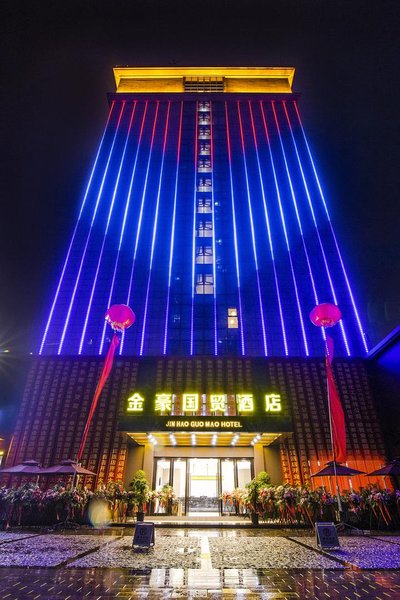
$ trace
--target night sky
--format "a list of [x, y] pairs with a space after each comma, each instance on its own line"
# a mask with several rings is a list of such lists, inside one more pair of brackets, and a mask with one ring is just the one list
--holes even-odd
[[1, 121], [0, 312], [0, 347], [10, 347], [15, 354], [36, 352], [47, 314], [107, 113], [106, 92], [115, 90], [112, 67], [116, 65], [255, 65], [296, 67], [294, 90], [301, 92], [300, 107], [330, 210], [371, 346], [392, 330], [400, 321], [399, 162], [400, 51], [400, 2], [396, 1], [308, 0], [250, 1], [238, 3], [234, 0], [172, 1], [62, 1], [19, 2], [3, 0], [0, 7]]

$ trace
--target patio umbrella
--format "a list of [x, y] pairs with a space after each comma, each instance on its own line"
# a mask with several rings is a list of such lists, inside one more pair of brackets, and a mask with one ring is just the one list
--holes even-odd
[[69, 459], [61, 461], [59, 464], [41, 470], [40, 475], [60, 475], [64, 474], [71, 475], [91, 475], [95, 476], [97, 474], [80, 466], [76, 461]]
[[400, 476], [400, 458], [396, 458], [391, 461], [386, 465], [381, 468], [374, 471], [368, 474], [368, 476], [374, 476], [378, 475], [385, 476], [394, 476], [392, 477]]
[[365, 474], [364, 472], [351, 468], [341, 464], [334, 461], [327, 462], [325, 467], [316, 473], [312, 474], [311, 477], [336, 476], [341, 476], [350, 477], [354, 475]]
[[28, 475], [40, 475], [43, 471], [38, 461], [34, 460], [26, 460], [19, 464], [11, 467], [0, 469], [0, 474], [21, 475], [21, 476]]

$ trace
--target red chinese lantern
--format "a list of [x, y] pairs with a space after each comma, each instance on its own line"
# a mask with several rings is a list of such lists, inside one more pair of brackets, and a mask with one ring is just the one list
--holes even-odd
[[332, 327], [340, 320], [342, 315], [340, 309], [336, 305], [328, 303], [318, 304], [310, 313], [310, 318], [313, 324], [319, 327]]
[[105, 316], [105, 320], [109, 323], [113, 330], [121, 332], [133, 325], [136, 319], [135, 314], [129, 306], [122, 304], [112, 305], [107, 311]]

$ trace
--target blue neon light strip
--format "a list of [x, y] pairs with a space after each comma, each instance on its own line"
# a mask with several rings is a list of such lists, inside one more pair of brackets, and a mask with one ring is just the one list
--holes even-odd
[[[127, 195], [123, 219], [119, 241], [118, 249], [113, 274], [107, 305], [107, 309], [111, 305], [117, 271], [119, 263], [120, 254], [125, 230], [126, 222], [131, 200], [132, 188], [135, 176], [139, 152], [141, 145], [142, 137], [148, 106], [148, 101], [146, 101], [142, 117], [141, 125], [139, 134], [138, 143], [136, 150], [134, 162]], [[100, 346], [99, 349], [99, 355], [101, 355], [103, 350], [106, 329], [108, 325], [104, 322]]]
[[212, 190], [211, 194], [212, 210], [212, 222], [213, 234], [212, 241], [213, 263], [214, 306], [214, 355], [218, 356], [218, 340], [217, 317], [217, 291], [216, 256], [216, 248], [215, 211], [214, 188], [214, 178], [213, 174], [214, 170], [214, 152], [213, 135], [212, 112], [212, 103], [210, 100], [210, 139], [211, 161], [211, 186]]
[[[139, 218], [136, 232], [136, 236], [131, 270], [126, 304], [130, 306], [130, 300], [132, 287], [135, 264], [139, 239], [141, 231], [142, 220], [146, 194], [148, 181], [149, 169], [151, 160], [157, 121], [159, 108], [159, 101], [157, 101], [151, 139], [149, 152], [147, 164], [146, 173], [141, 202]], [[121, 355], [123, 350], [125, 332], [122, 332], [119, 354]]]
[[302, 332], [305, 352], [307, 357], [309, 356], [309, 352], [302, 313], [298, 290], [291, 253], [284, 215], [276, 172], [270, 141], [262, 100], [260, 102], [261, 110], [264, 128], [267, 140], [272, 169], [281, 218], [288, 254], [291, 270], [297, 305], [298, 309], [300, 324]]
[[[309, 256], [303, 233], [302, 225], [298, 208], [296, 196], [291, 178], [283, 142], [274, 102], [272, 102], [272, 109], [280, 143], [280, 145], [284, 162], [289, 185], [292, 199], [296, 215], [298, 225], [303, 247], [311, 282], [314, 298], [315, 305], [319, 304], [318, 296]], [[326, 338], [324, 328], [321, 328], [321, 333], [324, 340]]]
[[197, 188], [197, 169], [198, 147], [199, 140], [198, 137], [198, 102], [196, 102], [195, 121], [195, 144], [194, 167], [194, 183], [193, 206], [193, 217], [192, 240], [192, 294], [191, 303], [190, 346], [190, 355], [192, 356], [194, 352], [194, 307], [195, 285], [195, 253], [196, 231], [196, 210]]
[[95, 159], [87, 186], [79, 213], [78, 219], [74, 230], [63, 267], [52, 305], [39, 350], [39, 355], [42, 355], [44, 344], [45, 344], [48, 332], [52, 319], [54, 311], [58, 298], [72, 248], [78, 228], [83, 210], [90, 190], [92, 181], [103, 145], [104, 140], [108, 127], [115, 104], [113, 100], [110, 108], [106, 124]]
[[168, 324], [169, 318], [170, 302], [171, 282], [173, 258], [174, 251], [175, 237], [176, 211], [177, 201], [178, 181], [180, 157], [182, 126], [183, 106], [183, 102], [181, 102], [178, 137], [176, 171], [175, 176], [174, 198], [173, 211], [171, 235], [170, 248], [168, 279], [167, 300], [166, 305], [165, 326], [164, 331], [163, 354], [166, 355], [167, 345]]
[[92, 304], [102, 260], [110, 222], [115, 202], [116, 196], [118, 191], [121, 174], [125, 159], [126, 152], [129, 139], [136, 107], [136, 102], [134, 102], [130, 119], [128, 129], [117, 176], [110, 205], [104, 234], [96, 270], [89, 301], [79, 346], [78, 355], [82, 354], [82, 350], [86, 333], [87, 325], [89, 320]]
[[[338, 305], [338, 298], [334, 286], [325, 251], [322, 240], [317, 223], [313, 205], [303, 168], [302, 163], [295, 138], [289, 114], [286, 105], [285, 100], [283, 103], [284, 110], [289, 127], [293, 144], [295, 151], [303, 183], [312, 217], [325, 267], [333, 299], [335, 304]], [[344, 325], [343, 321], [341, 319], [339, 323], [347, 354], [350, 356], [350, 352]], [[324, 329], [322, 328], [324, 336], [324, 340], [326, 338]]]
[[163, 144], [162, 155], [157, 196], [153, 230], [151, 248], [149, 268], [144, 313], [140, 349], [140, 356], [143, 356], [143, 351], [147, 320], [148, 303], [151, 278], [155, 243], [157, 231], [158, 217], [162, 182], [163, 180], [163, 171], [167, 140], [170, 111], [170, 102], [168, 102], [166, 121]]
[[260, 282], [258, 261], [254, 228], [253, 215], [250, 190], [249, 187], [247, 164], [243, 130], [242, 119], [239, 100], [237, 102], [237, 106], [241, 139], [242, 153], [245, 175], [247, 196], [250, 220], [252, 243], [255, 266], [258, 293], [260, 316], [263, 337], [264, 355], [268, 356], [265, 325], [264, 318], [264, 310], [263, 306]]
[[243, 326], [243, 318], [241, 294], [240, 275], [240, 271], [238, 255], [238, 251], [237, 234], [236, 223], [235, 204], [233, 183], [232, 168], [231, 146], [230, 142], [229, 123], [227, 103], [225, 100], [225, 107], [226, 129], [229, 166], [230, 179], [231, 199], [232, 207], [233, 227], [234, 239], [235, 259], [238, 291], [239, 311], [240, 329], [241, 345], [241, 352], [244, 357], [245, 353], [245, 346]]
[[253, 138], [255, 146], [258, 169], [264, 208], [264, 212], [266, 223], [271, 257], [275, 283], [278, 305], [279, 309], [285, 355], [288, 356], [288, 350], [286, 334], [281, 300], [277, 273], [273, 246], [273, 242], [269, 219], [265, 192], [261, 169], [258, 147], [255, 128], [252, 107], [251, 101], [249, 99], [249, 106], [252, 128]]
[[91, 235], [99, 204], [101, 199], [105, 181], [108, 171], [115, 144], [119, 130], [119, 128], [125, 107], [125, 101], [123, 101], [116, 129], [104, 172], [99, 191], [97, 196], [92, 219], [82, 256], [71, 299], [66, 318], [60, 342], [57, 353], [59, 355], [61, 354], [70, 317], [81, 275], [84, 262]]
[[344, 264], [329, 214], [326, 202], [318, 176], [309, 145], [304, 130], [296, 102], [294, 102], [295, 109], [306, 146], [316, 181], [325, 210], [336, 249], [344, 276], [351, 301], [363, 344], [365, 351], [368, 352], [368, 346], [366, 340], [366, 336], [362, 326], [350, 284]]

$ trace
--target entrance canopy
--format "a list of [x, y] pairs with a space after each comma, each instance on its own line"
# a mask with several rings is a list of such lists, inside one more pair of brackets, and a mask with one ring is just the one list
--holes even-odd
[[178, 432], [158, 431], [149, 433], [141, 432], [129, 432], [128, 434], [131, 439], [139, 445], [151, 444], [154, 446], [168, 446], [173, 447], [186, 446], [205, 446], [209, 447], [213, 446], [220, 447], [248, 447], [257, 444], [261, 444], [266, 447], [276, 441], [282, 434], [280, 433], [265, 433], [226, 431], [217, 432], [195, 431], [182, 431]]

